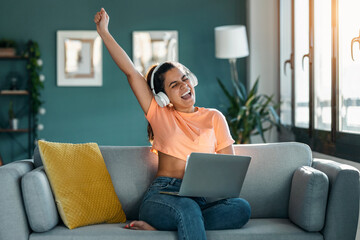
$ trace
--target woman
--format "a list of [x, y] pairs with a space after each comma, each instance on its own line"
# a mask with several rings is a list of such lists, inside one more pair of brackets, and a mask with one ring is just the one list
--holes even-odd
[[179, 191], [185, 168], [187, 155], [193, 152], [202, 152], [226, 154], [234, 154], [233, 145], [234, 141], [231, 137], [224, 117], [218, 110], [195, 107], [195, 91], [194, 87], [197, 83], [196, 77], [185, 67], [178, 63], [167, 62], [151, 67], [147, 74], [146, 80], [136, 69], [124, 50], [120, 47], [108, 31], [109, 16], [103, 8], [94, 17], [98, 32], [116, 64], [126, 75], [129, 83], [146, 117], [150, 124], [148, 128], [149, 139], [153, 144], [153, 149], [158, 153], [159, 163], [157, 175], [144, 197], [139, 213], [139, 221], [133, 221], [124, 228], [148, 230], [178, 230], [179, 239], [206, 239], [205, 230], [226, 229], [240, 228], [247, 223], [250, 217], [250, 207], [247, 201], [239, 198], [225, 199], [214, 202], [208, 203], [205, 198], [194, 198], [173, 196], [159, 193], [159, 191]]

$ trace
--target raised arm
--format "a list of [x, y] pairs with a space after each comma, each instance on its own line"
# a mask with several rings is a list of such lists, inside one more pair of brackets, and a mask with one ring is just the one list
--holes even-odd
[[100, 12], [97, 12], [94, 18], [94, 22], [96, 23], [97, 31], [102, 39], [111, 56], [122, 72], [126, 74], [129, 84], [145, 114], [147, 114], [153, 95], [145, 79], [135, 68], [131, 60], [123, 49], [119, 45], [116, 41], [112, 36], [108, 30], [109, 17], [103, 7]]

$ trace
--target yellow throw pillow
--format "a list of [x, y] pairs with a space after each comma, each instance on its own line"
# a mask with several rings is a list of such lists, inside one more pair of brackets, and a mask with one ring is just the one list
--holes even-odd
[[92, 224], [103, 223], [117, 223], [126, 221], [126, 217], [121, 204], [116, 194], [109, 174], [97, 143], [74, 144], [64, 143], [56, 143], [44, 141], [38, 141], [39, 148], [44, 167], [54, 194], [58, 210], [65, 225], [70, 229]]

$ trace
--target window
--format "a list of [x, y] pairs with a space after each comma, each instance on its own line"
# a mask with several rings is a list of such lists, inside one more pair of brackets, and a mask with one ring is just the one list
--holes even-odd
[[310, 145], [313, 150], [353, 160], [360, 162], [360, 46], [360, 0], [355, 0], [279, 0], [280, 12], [280, 88], [281, 105], [280, 112], [282, 123], [291, 127], [296, 140]]
[[331, 8], [331, 1], [327, 0], [315, 0], [314, 3], [314, 62], [313, 66], [314, 70], [314, 117], [314, 125], [315, 129], [331, 131], [331, 79], [332, 67], [331, 62], [332, 42]]
[[309, 126], [309, 62], [308, 64], [309, 57], [305, 58], [309, 53], [309, 2], [302, 0], [296, 0], [294, 3], [295, 9], [294, 14], [295, 18], [294, 19], [295, 23], [294, 28], [295, 29], [294, 36], [295, 40], [294, 55], [295, 91], [295, 126], [299, 127], [308, 128]]
[[338, 96], [339, 108], [339, 130], [342, 132], [360, 133], [360, 55], [359, 46], [360, 42], [353, 42], [353, 55], [354, 61], [352, 60], [351, 51], [351, 47], [352, 39], [360, 36], [360, 13], [359, 15], [360, 4], [360, 0], [349, 0], [345, 1], [339, 1], [338, 5], [339, 17], [339, 75], [339, 92]]
[[[280, 64], [280, 97], [282, 101], [280, 106], [281, 116], [281, 122], [287, 125], [291, 125], [292, 111], [291, 89], [292, 87], [291, 76], [291, 71], [289, 71], [293, 68], [292, 59], [292, 26], [291, 21], [292, 17], [291, 14], [292, 10], [291, 5], [291, 0], [280, 1], [280, 18], [284, 21], [280, 21], [280, 37], [282, 40], [280, 47], [280, 62], [284, 64]], [[290, 64], [290, 67], [287, 65]]]

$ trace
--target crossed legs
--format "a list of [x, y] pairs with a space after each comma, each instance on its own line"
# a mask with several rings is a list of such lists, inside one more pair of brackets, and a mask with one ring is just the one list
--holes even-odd
[[197, 239], [201, 240], [206, 238], [205, 230], [235, 229], [240, 228], [248, 222], [251, 212], [250, 207], [247, 201], [239, 198], [225, 199], [210, 203], [206, 203], [198, 198], [190, 198], [173, 196], [162, 194], [154, 194], [143, 203], [140, 209], [139, 221], [135, 221], [129, 224], [131, 229], [153, 230], [167, 230], [178, 231], [179, 239]]

